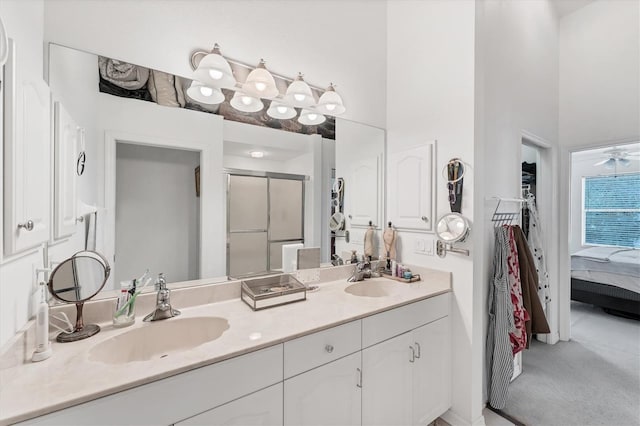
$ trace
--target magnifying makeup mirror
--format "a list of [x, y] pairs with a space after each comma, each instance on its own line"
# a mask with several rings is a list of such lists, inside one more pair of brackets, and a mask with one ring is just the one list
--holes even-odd
[[48, 288], [53, 297], [64, 302], [75, 303], [77, 311], [76, 324], [73, 332], [63, 332], [58, 335], [56, 340], [63, 343], [81, 340], [96, 334], [101, 330], [97, 324], [83, 324], [83, 306], [85, 302], [95, 296], [105, 284], [110, 274], [110, 267], [106, 259], [98, 253], [91, 251], [81, 251], [59, 264], [53, 271], [48, 282]]
[[339, 212], [335, 212], [331, 217], [329, 221], [329, 227], [331, 231], [338, 231], [343, 229], [344, 222], [345, 218], [343, 213]]
[[449, 213], [442, 216], [438, 221], [436, 231], [439, 239], [437, 242], [437, 256], [444, 257], [447, 251], [462, 254], [469, 255], [469, 250], [456, 248], [452, 245], [457, 242], [463, 242], [467, 237], [470, 230], [470, 226], [468, 221], [465, 217], [458, 213]]

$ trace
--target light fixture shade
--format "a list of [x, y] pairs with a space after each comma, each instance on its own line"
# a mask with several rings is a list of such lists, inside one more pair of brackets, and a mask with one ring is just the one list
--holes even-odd
[[624, 158], [620, 158], [618, 161], [619, 164], [623, 167], [628, 167], [631, 165], [631, 161], [628, 159]]
[[279, 95], [279, 91], [276, 86], [274, 78], [266, 68], [264, 60], [261, 59], [260, 63], [257, 68], [250, 72], [245, 82], [242, 87], [244, 92], [247, 94], [257, 98], [273, 99]]
[[296, 116], [297, 112], [293, 107], [286, 105], [276, 101], [272, 101], [270, 106], [267, 111], [267, 115], [273, 118], [278, 119], [290, 119]]
[[315, 104], [315, 100], [310, 87], [303, 79], [303, 75], [299, 73], [295, 80], [288, 86], [284, 99], [287, 103], [296, 107], [307, 107]]
[[604, 167], [608, 169], [614, 169], [616, 164], [616, 160], [614, 158], [610, 158], [604, 163]]
[[251, 96], [238, 91], [236, 91], [233, 97], [230, 102], [231, 106], [236, 109], [243, 112], [257, 112], [263, 110], [264, 106], [261, 100], [257, 98]]
[[209, 87], [198, 81], [194, 80], [191, 84], [187, 91], [187, 95], [192, 99], [197, 102], [204, 104], [218, 104], [222, 103], [225, 99], [225, 97], [221, 90], [213, 87]]
[[255, 151], [250, 151], [250, 153], [249, 153], [252, 158], [262, 158], [264, 157], [264, 153], [265, 152], [261, 151], [253, 150]]
[[343, 101], [341, 97], [335, 90], [334, 86], [330, 84], [329, 88], [323, 93], [318, 102], [317, 108], [321, 113], [335, 116], [343, 113], [347, 110], [344, 106]]
[[203, 57], [194, 72], [194, 79], [201, 82], [208, 87], [223, 88], [234, 88], [236, 84], [230, 65], [220, 54], [219, 46], [216, 44], [211, 53]]
[[323, 115], [317, 112], [305, 109], [301, 111], [300, 117], [298, 118], [298, 122], [304, 125], [317, 125], [321, 124], [326, 121], [326, 117]]

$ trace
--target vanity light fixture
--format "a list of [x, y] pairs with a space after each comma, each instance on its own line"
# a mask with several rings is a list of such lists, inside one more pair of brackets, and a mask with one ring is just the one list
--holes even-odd
[[258, 67], [251, 71], [242, 87], [244, 92], [257, 98], [273, 99], [279, 95], [279, 91], [276, 86], [274, 78], [271, 73], [267, 70], [265, 61], [261, 59]]
[[295, 80], [288, 86], [284, 99], [285, 102], [296, 107], [308, 107], [315, 104], [315, 100], [312, 93], [310, 86], [304, 81], [302, 73], [299, 73]]
[[236, 109], [243, 112], [256, 112], [261, 111], [264, 107], [264, 105], [260, 99], [249, 95], [239, 91], [236, 91], [233, 97], [230, 102], [231, 106]]
[[207, 86], [197, 80], [193, 80], [190, 86], [187, 90], [187, 95], [192, 99], [198, 102], [205, 104], [218, 104], [222, 103], [225, 99], [225, 97], [221, 90], [217, 88]]
[[321, 124], [326, 121], [326, 117], [318, 112], [306, 109], [303, 109], [298, 120], [299, 123], [306, 125], [317, 125]]
[[251, 157], [254, 158], [263, 158], [264, 156], [264, 152], [260, 151], [251, 151], [250, 154]]
[[333, 83], [331, 83], [327, 89], [320, 98], [318, 102], [317, 109], [321, 112], [325, 114], [334, 115], [340, 115], [346, 111], [341, 97], [335, 90]]
[[273, 118], [278, 119], [290, 119], [296, 116], [297, 114], [296, 110], [292, 107], [281, 103], [274, 100], [271, 104], [267, 111], [267, 115]]
[[[201, 59], [194, 72], [194, 79], [209, 87], [219, 88], [235, 88], [236, 81], [228, 61], [221, 55], [219, 46], [216, 42], [212, 51]], [[192, 66], [195, 65], [195, 53], [192, 57]]]

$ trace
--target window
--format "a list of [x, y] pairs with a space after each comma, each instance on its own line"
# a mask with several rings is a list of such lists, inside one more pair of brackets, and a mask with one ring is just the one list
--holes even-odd
[[598, 245], [640, 248], [640, 173], [624, 174], [626, 175], [587, 177], [583, 178], [583, 245]]

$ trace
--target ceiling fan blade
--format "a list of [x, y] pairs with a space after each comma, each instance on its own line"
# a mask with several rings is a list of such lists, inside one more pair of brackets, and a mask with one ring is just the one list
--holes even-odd
[[599, 166], [604, 164], [608, 162], [611, 158], [606, 158], [608, 159], [605, 159], [594, 164], [594, 166]]

